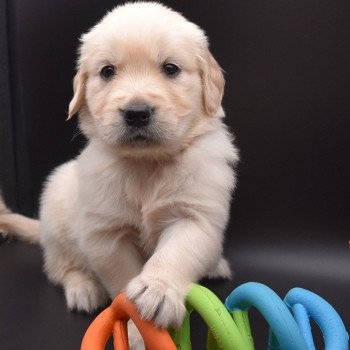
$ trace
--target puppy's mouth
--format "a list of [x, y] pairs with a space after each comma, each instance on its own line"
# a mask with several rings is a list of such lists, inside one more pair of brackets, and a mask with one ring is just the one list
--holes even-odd
[[146, 131], [146, 130], [138, 131], [130, 131], [125, 134], [122, 140], [122, 143], [129, 146], [134, 147], [145, 147], [159, 144], [160, 143], [151, 133]]
[[130, 137], [129, 142], [129, 143], [139, 145], [137, 144], [145, 145], [149, 144], [154, 143], [152, 139], [144, 135], [137, 135]]
[[131, 137], [131, 139], [132, 141], [137, 142], [141, 142], [148, 141], [149, 139], [149, 138], [143, 135], [137, 135], [133, 137]]

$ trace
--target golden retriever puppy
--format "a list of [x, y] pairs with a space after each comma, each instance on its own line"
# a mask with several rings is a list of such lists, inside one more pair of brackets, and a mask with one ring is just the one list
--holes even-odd
[[0, 228], [33, 241], [39, 241], [43, 249], [46, 273], [51, 281], [63, 287], [69, 308], [91, 312], [126, 289], [127, 297], [135, 303], [143, 318], [154, 320], [159, 327], [180, 326], [185, 312], [184, 300], [190, 285], [205, 276], [230, 276], [230, 268], [222, 256], [223, 235], [228, 219], [231, 193], [236, 184], [232, 165], [239, 159], [231, 137], [222, 121], [224, 114], [221, 104], [224, 88], [224, 79], [220, 67], [209, 51], [207, 38], [202, 30], [178, 13], [158, 3], [148, 2], [136, 2], [116, 7], [88, 32], [82, 36], [77, 73], [74, 79], [74, 95], [69, 107], [69, 118], [79, 112], [80, 127], [89, 141], [78, 157], [56, 168], [47, 180], [41, 199], [40, 222], [4, 211], [0, 218]]

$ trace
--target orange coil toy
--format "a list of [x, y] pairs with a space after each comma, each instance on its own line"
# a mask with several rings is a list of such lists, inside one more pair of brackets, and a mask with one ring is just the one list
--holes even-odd
[[82, 341], [81, 350], [104, 350], [108, 340], [113, 334], [114, 340], [114, 348], [119, 350], [130, 350], [129, 346], [127, 332], [127, 320], [132, 319], [142, 336], [148, 350], [175, 350], [177, 349], [167, 330], [154, 327], [154, 324], [150, 321], [145, 321], [140, 318], [134, 305], [126, 299], [125, 293], [121, 293], [113, 302], [110, 307], [104, 310], [92, 323], [88, 329]]

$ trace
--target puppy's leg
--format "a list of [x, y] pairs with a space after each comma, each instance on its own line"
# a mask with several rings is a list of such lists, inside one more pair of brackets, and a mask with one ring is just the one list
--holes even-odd
[[144, 342], [138, 330], [133, 321], [129, 321], [128, 324], [128, 336], [130, 348], [132, 350], [145, 350], [145, 347]]
[[[113, 299], [124, 290], [128, 282], [140, 273], [144, 264], [144, 259], [134, 241], [136, 233], [129, 229], [124, 229], [118, 231], [93, 233], [87, 235], [82, 243], [84, 250], [88, 257], [90, 265], [98, 276], [108, 292], [109, 296]], [[129, 320], [128, 325], [129, 342], [131, 350], [144, 350], [145, 348], [143, 340], [141, 336], [133, 322]]]
[[50, 280], [54, 283], [63, 286], [64, 291], [68, 308], [71, 310], [83, 311], [89, 313], [91, 313], [100, 307], [104, 306], [108, 302], [109, 297], [106, 291], [95, 275], [85, 268], [83, 268], [84, 264], [71, 254], [70, 254], [57, 244], [49, 243], [51, 244], [44, 247], [44, 252], [45, 270]]
[[202, 225], [190, 219], [180, 219], [166, 228], [163, 232], [154, 254], [147, 262], [141, 274], [132, 280], [127, 287], [127, 297], [136, 303], [138, 309], [144, 319], [153, 319], [158, 326], [165, 327], [171, 325], [177, 327], [181, 325], [185, 312], [184, 301], [190, 285], [205, 275], [219, 260], [222, 250], [222, 232], [210, 225]]
[[128, 229], [124, 229], [116, 232], [95, 233], [87, 236], [82, 245], [89, 261], [89, 264], [101, 281], [112, 299], [123, 291], [129, 281], [140, 273], [144, 264], [144, 259], [134, 241], [135, 236], [133, 231]]
[[94, 311], [98, 308], [106, 305], [109, 300], [108, 295], [104, 288], [96, 278], [92, 274], [82, 270], [74, 269], [65, 275], [65, 279], [63, 284], [64, 286], [65, 295], [68, 307], [71, 310], [84, 311], [90, 313]]

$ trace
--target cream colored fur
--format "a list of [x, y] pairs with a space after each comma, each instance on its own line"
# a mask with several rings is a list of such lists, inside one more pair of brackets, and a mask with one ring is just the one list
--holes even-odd
[[[224, 84], [222, 71], [208, 49], [207, 39], [202, 30], [179, 14], [159, 4], [142, 2], [119, 6], [109, 13], [82, 38], [77, 74], [74, 80], [74, 95], [69, 108], [69, 118], [79, 111], [80, 127], [90, 141], [78, 157], [56, 168], [46, 182], [41, 200], [40, 219], [40, 234], [38, 221], [4, 211], [0, 218], [0, 227], [32, 241], [39, 240], [44, 252], [45, 270], [50, 280], [63, 286], [69, 308], [91, 312], [125, 289], [129, 299], [133, 300], [144, 318], [154, 320], [158, 326], [180, 325], [185, 312], [184, 299], [190, 285], [205, 276], [230, 277], [230, 268], [222, 256], [224, 231], [228, 220], [231, 193], [235, 186], [235, 176], [232, 167], [238, 159], [237, 151], [233, 145], [231, 136], [222, 122], [224, 114], [221, 106]], [[155, 107], [156, 112], [148, 133], [154, 141], [144, 144], [130, 141], [120, 111], [127, 103], [135, 99], [145, 101]], [[176, 63], [182, 70], [176, 78], [165, 77], [162, 71], [163, 62]], [[101, 78], [100, 71], [105, 65], [116, 66], [116, 76], [107, 82]], [[133, 344], [134, 349], [142, 346], [135, 336]]]

